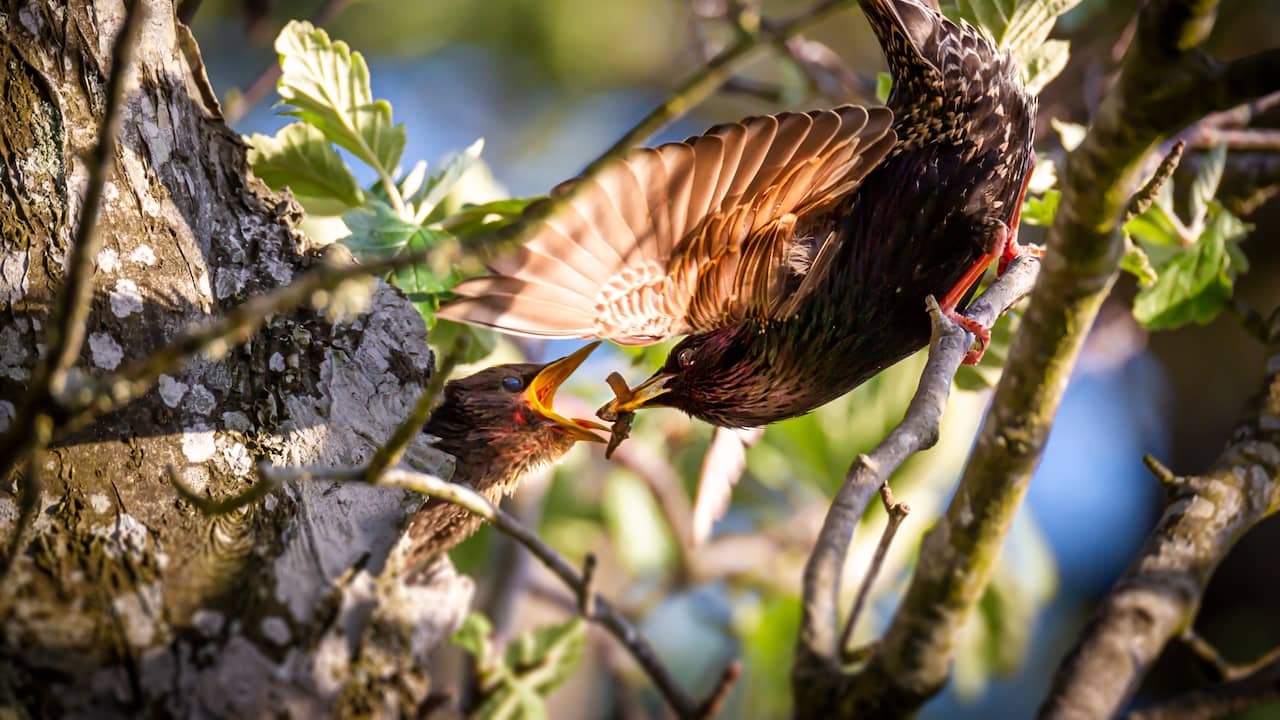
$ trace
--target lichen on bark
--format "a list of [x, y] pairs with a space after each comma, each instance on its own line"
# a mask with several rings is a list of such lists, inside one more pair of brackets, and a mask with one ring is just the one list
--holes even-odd
[[[187, 484], [212, 496], [236, 493], [254, 481], [254, 463], [353, 465], [366, 459], [410, 408], [432, 372], [422, 319], [397, 290], [378, 282], [363, 313], [335, 320], [309, 308], [275, 317], [249, 342], [218, 358], [196, 358], [142, 398], [54, 445], [41, 468], [44, 489], [35, 523], [0, 599], [0, 704], [37, 715], [149, 713], [210, 716], [332, 713], [340, 705], [386, 715], [413, 711], [430, 690], [425, 655], [455, 627], [469, 602], [472, 584], [445, 565], [418, 586], [381, 572], [419, 498], [394, 489], [309, 483], [282, 487], [258, 504], [222, 517], [205, 517], [175, 495], [164, 472], [172, 464]], [[275, 194], [250, 174], [240, 138], [225, 125], [191, 37], [166, 0], [139, 0], [145, 14], [133, 72], [125, 85], [123, 125], [102, 198], [94, 301], [78, 372], [101, 373], [162, 346], [183, 328], [285, 283], [312, 264], [318, 252], [294, 228], [302, 213], [288, 194]], [[125, 15], [121, 1], [71, 2], [5, 0], [0, 12], [0, 237], [0, 431], [10, 422], [40, 350], [39, 337], [59, 287], [87, 176], [83, 156], [97, 141], [112, 41]], [[0, 532], [8, 539], [16, 523], [15, 477], [0, 485]], [[448, 475], [447, 458], [419, 444], [411, 448], [409, 462], [424, 471]]]

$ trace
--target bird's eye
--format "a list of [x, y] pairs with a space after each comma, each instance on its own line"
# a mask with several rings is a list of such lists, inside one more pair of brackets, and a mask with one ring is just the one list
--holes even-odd
[[694, 361], [694, 352], [692, 348], [684, 348], [678, 355], [678, 361], [682, 368], [686, 368], [692, 365]]
[[507, 376], [502, 381], [502, 387], [509, 392], [518, 392], [524, 388], [524, 382], [521, 378], [513, 376]]

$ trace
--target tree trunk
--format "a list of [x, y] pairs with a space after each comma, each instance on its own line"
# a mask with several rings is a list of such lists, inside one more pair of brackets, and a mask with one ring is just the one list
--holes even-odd
[[[38, 515], [0, 596], [0, 704], [38, 716], [127, 715], [237, 716], [412, 713], [427, 697], [426, 654], [455, 628], [469, 604], [472, 583], [446, 566], [416, 584], [383, 569], [418, 498], [396, 490], [315, 482], [283, 487], [242, 511], [210, 519], [177, 497], [165, 477], [170, 464], [189, 485], [215, 498], [239, 492], [254, 481], [255, 462], [349, 466], [362, 462], [406, 414], [432, 371], [422, 319], [397, 291], [379, 282], [365, 313], [335, 321], [309, 309], [275, 317], [248, 343], [219, 358], [197, 358], [138, 401], [59, 442], [47, 453]], [[109, 171], [99, 226], [103, 243], [94, 277], [96, 293], [79, 369], [100, 373], [161, 347], [181, 329], [285, 283], [309, 265], [315, 249], [293, 228], [301, 212], [288, 194], [274, 194], [248, 171], [243, 142], [224, 124], [194, 41], [167, 0], [137, 0], [145, 13], [133, 72], [124, 87], [123, 128]], [[0, 0], [0, 411], [0, 430], [8, 428], [35, 363], [49, 309], [59, 291], [86, 179], [83, 157], [97, 143], [112, 41], [125, 18], [121, 1]], [[0, 492], [0, 535], [6, 542], [16, 528], [17, 507], [11, 477]], [[447, 458], [416, 444], [409, 453], [419, 470], [447, 473]]]

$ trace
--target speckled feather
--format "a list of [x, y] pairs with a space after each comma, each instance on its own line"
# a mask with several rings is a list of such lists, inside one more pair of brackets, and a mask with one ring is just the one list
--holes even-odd
[[895, 83], [887, 109], [839, 108], [835, 124], [828, 113], [786, 114], [724, 125], [682, 143], [636, 152], [569, 196], [568, 211], [555, 214], [516, 257], [495, 266], [497, 277], [465, 282], [458, 291], [465, 298], [443, 310], [446, 317], [536, 336], [604, 337], [627, 343], [643, 343], [691, 332], [666, 359], [667, 392], [651, 404], [673, 406], [718, 425], [747, 428], [803, 414], [845, 393], [928, 342], [924, 296], [946, 294], [995, 242], [998, 225], [1011, 223], [1022, 182], [1031, 169], [1035, 99], [1024, 90], [1015, 63], [975, 30], [912, 0], [860, 0], [886, 54]]

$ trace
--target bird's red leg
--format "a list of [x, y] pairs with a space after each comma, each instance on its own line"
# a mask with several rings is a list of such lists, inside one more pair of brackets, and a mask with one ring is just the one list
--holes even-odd
[[964, 364], [973, 365], [979, 362], [990, 340], [990, 328], [957, 312], [957, 306], [969, 289], [980, 279], [992, 262], [1001, 257], [1008, 244], [1009, 229], [1002, 223], [997, 223], [996, 228], [997, 237], [990, 250], [982, 255], [966, 272], [944, 297], [940, 304], [941, 311], [950, 319], [975, 337], [978, 347], [967, 352], [963, 360]]
[[997, 277], [1003, 275], [1010, 262], [1018, 257], [1029, 255], [1033, 257], [1043, 257], [1044, 251], [1043, 247], [1022, 245], [1017, 242], [1017, 232], [1019, 227], [1021, 212], [1036, 162], [1034, 153], [1031, 157], [1030, 164], [1018, 196], [1004, 245], [1001, 249], [999, 265], [997, 269]]

